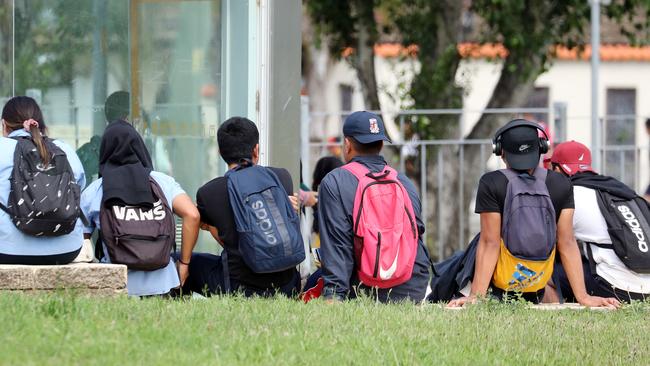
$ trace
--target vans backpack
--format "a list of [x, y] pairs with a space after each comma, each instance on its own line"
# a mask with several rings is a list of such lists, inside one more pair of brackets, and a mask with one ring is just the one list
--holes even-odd
[[111, 263], [127, 265], [128, 269], [150, 271], [160, 269], [165, 267], [169, 264], [171, 251], [175, 244], [175, 225], [172, 211], [162, 190], [155, 180], [150, 177], [150, 181], [154, 202], [153, 207], [149, 209], [140, 207], [116, 204], [103, 204], [100, 210], [100, 236], [107, 250]]
[[650, 210], [647, 203], [642, 197], [626, 198], [619, 197], [604, 190], [596, 189], [600, 211], [605, 219], [612, 244], [596, 244], [601, 247], [613, 249], [615, 253], [630, 270], [642, 274], [650, 274]]
[[361, 163], [353, 162], [341, 167], [352, 173], [359, 181], [354, 200], [353, 217], [354, 249], [359, 279], [364, 285], [381, 288], [389, 288], [405, 283], [411, 278], [417, 252], [418, 240], [418, 232], [415, 221], [414, 211], [410, 197], [404, 186], [397, 178], [398, 173], [388, 165], [380, 172], [373, 173]]
[[74, 230], [77, 220], [82, 215], [79, 207], [80, 201], [80, 188], [76, 181], [66, 155], [51, 139], [43, 135], [43, 142], [51, 157], [49, 165], [44, 167], [36, 146], [31, 137], [16, 137], [16, 147], [14, 153], [14, 165], [10, 180], [10, 191], [7, 206], [0, 204], [0, 208], [7, 213], [18, 230], [28, 235], [50, 237], [60, 236], [68, 234]]
[[502, 219], [500, 252], [493, 278], [493, 284], [504, 291], [529, 292], [535, 292], [543, 289], [552, 275], [555, 256], [557, 226], [555, 210], [545, 183], [548, 171], [538, 167], [532, 176], [526, 173], [519, 173], [510, 169], [500, 170], [508, 178], [508, 183]]
[[226, 174], [230, 206], [232, 210], [238, 235], [239, 250], [245, 264], [255, 273], [269, 273], [287, 270], [300, 264], [306, 257], [302, 236], [300, 230], [299, 219], [290, 202], [287, 193], [276, 174], [268, 168], [246, 162], [227, 172]]

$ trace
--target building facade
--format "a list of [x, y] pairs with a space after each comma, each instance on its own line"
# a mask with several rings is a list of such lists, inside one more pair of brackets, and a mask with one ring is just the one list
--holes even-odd
[[[645, 127], [645, 121], [650, 115], [650, 85], [650, 47], [637, 48], [620, 45], [601, 45], [601, 56], [599, 101], [601, 126], [604, 147], [602, 167], [606, 174], [615, 176], [641, 191], [650, 181], [648, 154], [648, 137]], [[555, 142], [577, 140], [591, 146], [591, 69], [588, 50], [582, 55], [565, 50], [559, 50], [558, 57], [549, 69], [535, 81], [535, 88], [527, 104], [520, 107], [546, 108], [549, 112], [534, 116], [541, 122], [547, 123], [551, 128]], [[311, 139], [316, 140], [337, 135], [340, 128], [340, 116], [342, 112], [364, 108], [363, 94], [355, 71], [344, 61], [319, 61], [324, 64], [316, 67], [324, 74], [319, 78], [324, 81], [317, 91], [309, 90], [309, 98], [313, 99], [312, 93], [317, 94], [318, 102], [310, 101], [312, 105]], [[457, 81], [466, 91], [463, 97], [463, 112], [458, 117], [463, 123], [465, 134], [469, 132], [480, 116], [480, 111], [486, 106], [499, 77], [501, 65], [498, 59], [499, 50], [478, 47], [462, 61], [456, 76]], [[391, 44], [383, 44], [375, 46], [375, 64], [382, 114], [389, 119], [387, 128], [392, 136], [400, 136], [398, 120], [389, 118], [407, 105], [402, 98], [404, 85], [409, 83], [413, 73], [419, 66], [414, 58], [405, 57], [401, 47]]]
[[[17, 94], [35, 97], [42, 107], [50, 135], [64, 140], [79, 149], [80, 156], [92, 166], [99, 139], [106, 125], [105, 102], [116, 91], [129, 92], [129, 119], [143, 136], [151, 151], [155, 169], [173, 175], [191, 196], [203, 183], [224, 172], [225, 165], [218, 155], [216, 133], [219, 123], [232, 116], [246, 116], [257, 123], [261, 133], [261, 158], [264, 163], [274, 163], [290, 170], [296, 179], [299, 167], [300, 65], [300, 0], [1, 0], [0, 6], [0, 97], [5, 100]], [[96, 171], [89, 167], [90, 178], [96, 178]]]

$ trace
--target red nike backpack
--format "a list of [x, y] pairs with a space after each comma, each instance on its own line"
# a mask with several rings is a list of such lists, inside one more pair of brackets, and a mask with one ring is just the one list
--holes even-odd
[[387, 164], [381, 172], [373, 173], [360, 163], [352, 162], [342, 167], [356, 176], [359, 182], [354, 201], [353, 214], [354, 249], [359, 280], [365, 285], [380, 288], [390, 288], [407, 282], [411, 277], [417, 251], [418, 237], [413, 206], [407, 191], [397, 177], [398, 173]]

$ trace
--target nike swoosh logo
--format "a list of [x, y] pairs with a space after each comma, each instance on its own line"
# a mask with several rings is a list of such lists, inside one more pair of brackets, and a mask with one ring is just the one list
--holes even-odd
[[391, 278], [395, 273], [397, 268], [398, 258], [399, 253], [397, 253], [391, 266], [386, 270], [383, 269], [381, 265], [380, 266], [380, 278], [383, 280], [387, 280]]
[[526, 150], [530, 148], [530, 145], [522, 145], [519, 147], [519, 151], [521, 152]]

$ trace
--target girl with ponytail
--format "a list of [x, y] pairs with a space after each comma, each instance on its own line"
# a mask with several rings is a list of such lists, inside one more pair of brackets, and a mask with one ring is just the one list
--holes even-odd
[[[9, 100], [2, 109], [2, 137], [0, 137], [0, 204], [6, 208], [9, 204], [9, 200], [12, 184], [10, 180], [14, 169], [14, 157], [20, 138], [29, 138], [33, 141], [40, 158], [40, 163], [35, 166], [39, 170], [46, 171], [55, 168], [55, 159], [60, 159], [60, 155], [52, 156], [55, 151], [63, 151], [74, 176], [74, 180], [82, 189], [85, 185], [85, 177], [83, 167], [73, 148], [59, 140], [50, 140], [46, 143], [46, 127], [42, 112], [37, 102], [32, 98], [25, 96], [18, 96]], [[80, 252], [83, 240], [83, 226], [78, 219], [73, 229], [68, 233], [57, 236], [40, 236], [29, 235], [18, 229], [8, 213], [3, 208], [0, 212], [0, 264], [52, 265], [57, 264], [66, 264], [72, 262]]]
[[9, 100], [5, 105], [2, 111], [3, 132], [3, 136], [7, 137], [13, 132], [17, 130], [23, 129], [30, 134], [37, 147], [44, 169], [49, 165], [50, 156], [42, 137], [46, 134], [46, 128], [42, 113], [40, 108], [34, 99], [26, 96], [18, 96]]

